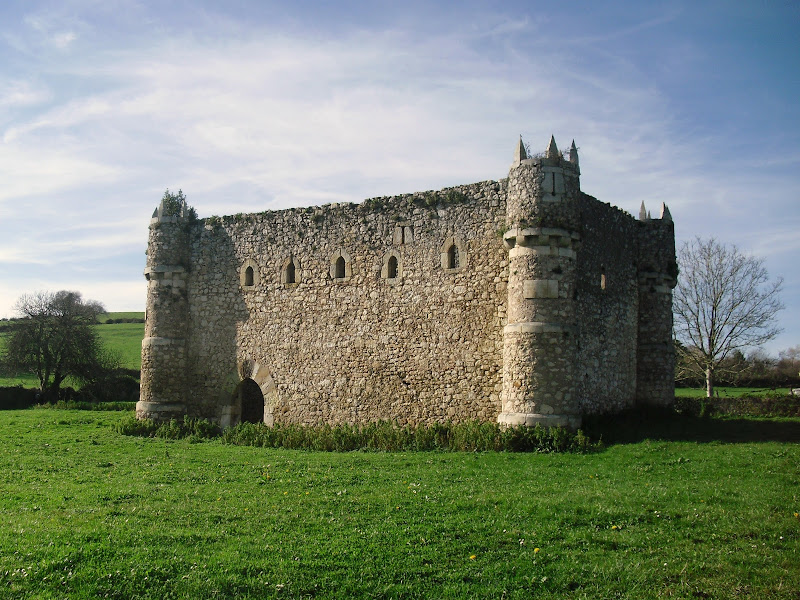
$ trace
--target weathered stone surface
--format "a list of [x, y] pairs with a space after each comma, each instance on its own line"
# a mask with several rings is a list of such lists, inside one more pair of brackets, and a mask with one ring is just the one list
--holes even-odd
[[577, 149], [564, 161], [553, 140], [545, 157], [528, 158], [520, 144], [508, 178], [428, 192], [372, 199], [359, 204], [340, 204], [198, 220], [157, 214], [151, 221], [146, 274], [149, 283], [139, 417], [169, 419], [183, 412], [231, 425], [243, 418], [243, 397], [264, 396], [264, 422], [355, 423], [382, 420], [413, 424], [479, 419], [511, 424], [579, 425], [582, 414], [620, 409], [638, 402], [666, 403], [672, 396], [671, 289], [674, 284], [674, 235], [671, 219], [642, 221], [580, 192]]

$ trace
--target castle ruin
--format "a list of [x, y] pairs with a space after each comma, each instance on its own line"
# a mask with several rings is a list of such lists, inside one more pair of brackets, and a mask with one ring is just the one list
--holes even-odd
[[507, 178], [421, 193], [370, 199], [358, 204], [342, 204], [197, 219], [184, 203], [176, 210], [162, 203], [151, 218], [145, 275], [149, 282], [138, 416], [161, 421], [186, 415], [209, 418], [226, 427], [241, 422], [332, 424], [388, 420], [404, 425], [481, 420], [507, 424], [579, 426], [582, 415], [619, 410], [641, 404], [669, 405], [673, 399], [672, 289], [676, 282], [674, 227], [668, 209], [662, 205], [660, 218], [651, 218], [643, 206], [638, 218], [581, 192], [576, 144], [563, 156], [552, 137], [544, 155], [528, 157], [521, 139]]

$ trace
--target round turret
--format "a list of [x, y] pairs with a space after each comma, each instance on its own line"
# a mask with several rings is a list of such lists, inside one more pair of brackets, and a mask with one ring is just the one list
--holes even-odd
[[148, 282], [145, 328], [145, 335], [142, 345], [142, 359], [140, 399], [136, 407], [137, 418], [148, 418], [159, 421], [165, 421], [185, 415], [186, 338], [188, 325], [188, 307], [186, 285], [189, 243], [187, 206], [181, 196], [180, 202], [170, 202], [171, 198], [167, 193], [151, 219], [147, 255], [147, 264], [144, 274]]
[[552, 137], [544, 155], [529, 158], [520, 140], [509, 175], [506, 225], [508, 229], [504, 235], [504, 244], [509, 253], [508, 320], [504, 333], [502, 412], [498, 418], [499, 422], [511, 425], [557, 425], [577, 427], [580, 421], [574, 377], [574, 366], [577, 346], [576, 317], [574, 304], [576, 247], [579, 242], [577, 201], [580, 191], [576, 149], [570, 152], [570, 160], [564, 160]]

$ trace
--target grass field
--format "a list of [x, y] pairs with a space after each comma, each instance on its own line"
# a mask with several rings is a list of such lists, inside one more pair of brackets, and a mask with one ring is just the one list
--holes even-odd
[[[128, 369], [141, 370], [141, 346], [144, 335], [144, 323], [118, 323], [98, 325], [96, 329], [102, 342], [112, 351], [117, 353], [121, 359], [121, 366]], [[39, 383], [37, 377], [32, 374], [21, 374], [11, 377], [0, 377], [0, 387], [15, 386], [20, 385], [27, 388], [38, 387]], [[128, 313], [119, 312], [102, 314], [102, 322], [107, 318], [143, 318], [144, 313]], [[4, 339], [6, 334], [0, 333], [0, 350], [3, 349]], [[65, 385], [76, 386], [75, 382], [68, 380]]]
[[105, 313], [98, 315], [97, 320], [101, 323], [105, 323], [109, 319], [145, 319], [145, 312], [141, 312], [115, 312]]
[[[728, 387], [714, 387], [715, 392], [719, 397], [726, 398], [740, 397], [746, 395], [758, 396], [773, 395], [788, 396], [792, 391], [788, 388], [782, 388]], [[675, 392], [676, 397], [684, 397], [693, 398], [706, 397], [706, 388], [686, 388], [676, 387]]]
[[144, 336], [144, 323], [120, 323], [118, 324], [100, 325], [96, 327], [97, 331], [102, 342], [112, 351], [118, 353], [124, 368], [140, 370], [141, 364], [142, 340]]
[[[0, 598], [421, 598], [799, 598], [800, 575], [800, 420], [737, 422], [709, 419], [678, 430], [661, 430], [651, 440], [645, 427], [631, 433], [636, 441], [615, 445], [595, 454], [413, 453], [321, 453], [226, 446], [218, 441], [195, 443], [118, 436], [110, 426], [126, 414], [41, 410], [0, 411]], [[691, 433], [702, 430], [711, 442], [699, 442]]]

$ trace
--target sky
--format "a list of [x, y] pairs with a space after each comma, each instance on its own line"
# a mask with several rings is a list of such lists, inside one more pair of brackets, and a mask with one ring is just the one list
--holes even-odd
[[0, 5], [0, 317], [13, 317], [16, 299], [34, 290], [76, 290], [112, 311], [143, 311], [147, 294], [143, 274], [149, 219], [165, 190], [182, 190], [201, 217], [361, 200], [506, 177], [519, 135], [535, 151], [544, 151], [552, 134], [564, 150], [574, 139], [579, 149], [583, 191], [636, 215], [643, 200], [655, 217], [664, 201], [674, 217], [678, 245], [698, 237], [713, 237], [763, 260], [772, 277], [784, 277], [782, 334], [765, 347], [771, 354], [800, 344], [800, 56], [795, 38], [800, 28], [800, 3], [792, 1], [548, 2], [293, 1], [5, 0]]

